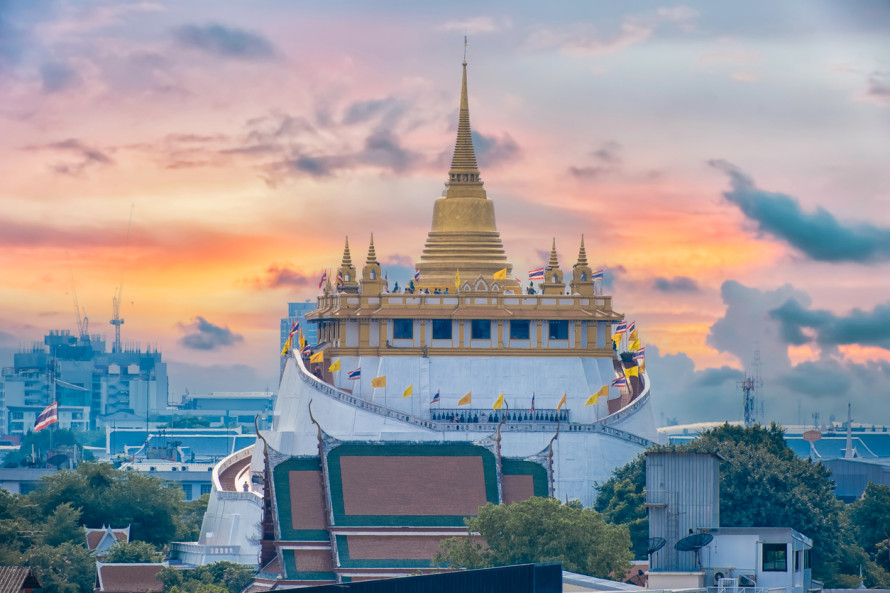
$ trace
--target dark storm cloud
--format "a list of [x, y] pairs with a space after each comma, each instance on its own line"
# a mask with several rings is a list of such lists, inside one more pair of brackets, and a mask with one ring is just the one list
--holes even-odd
[[676, 292], [698, 292], [700, 289], [696, 281], [691, 278], [683, 276], [677, 276], [672, 278], [656, 277], [653, 282], [653, 288], [661, 292], [673, 293]]
[[49, 62], [40, 67], [40, 73], [43, 91], [47, 93], [53, 93], [65, 90], [77, 86], [80, 82], [80, 78], [76, 70], [69, 65], [63, 62]]
[[770, 317], [781, 322], [782, 336], [789, 344], [799, 345], [814, 342], [825, 348], [833, 348], [841, 345], [856, 344], [879, 347], [890, 350], [890, 303], [885, 303], [877, 306], [869, 313], [856, 308], [845, 316], [839, 316], [829, 311], [809, 309], [793, 299], [789, 299], [779, 307], [770, 311]]
[[233, 332], [227, 327], [217, 326], [200, 316], [196, 316], [190, 324], [177, 323], [177, 327], [186, 334], [178, 342], [186, 347], [192, 349], [209, 351], [224, 347], [231, 346], [243, 341], [243, 336]]
[[812, 214], [803, 212], [797, 200], [784, 194], [764, 191], [757, 188], [752, 179], [732, 164], [719, 160], [712, 160], [708, 164], [728, 174], [732, 190], [723, 193], [724, 197], [738, 207], [746, 217], [757, 223], [760, 230], [786, 242], [814, 260], [833, 262], [857, 262], [862, 263], [890, 259], [890, 229], [864, 223], [843, 225], [827, 210], [819, 208]]
[[817, 398], [828, 396], [841, 396], [847, 393], [852, 383], [850, 368], [841, 365], [833, 361], [818, 361], [816, 362], [804, 362], [792, 367], [790, 371], [778, 378], [778, 382], [792, 391]]
[[520, 148], [510, 135], [506, 133], [503, 136], [499, 137], [493, 135], [487, 136], [473, 130], [471, 133], [476, 154], [478, 159], [478, 163], [482, 169], [490, 168], [502, 163], [514, 161], [520, 156], [521, 152]]
[[173, 34], [176, 41], [182, 46], [194, 49], [225, 58], [248, 60], [266, 60], [274, 58], [276, 54], [274, 46], [264, 37], [258, 34], [240, 29], [217, 24], [206, 25], [185, 25], [174, 30]]
[[724, 366], [725, 367], [707, 369], [697, 372], [692, 384], [698, 387], [716, 387], [721, 386], [728, 382], [732, 383], [744, 379], [744, 373], [740, 370]]

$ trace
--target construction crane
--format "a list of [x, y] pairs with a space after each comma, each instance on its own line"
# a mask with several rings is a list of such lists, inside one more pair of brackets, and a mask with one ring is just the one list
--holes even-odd
[[133, 204], [131, 208], [127, 231], [124, 254], [124, 260], [122, 264], [121, 277], [119, 286], [116, 290], [113, 299], [113, 318], [109, 323], [115, 327], [115, 340], [112, 346], [112, 352], [122, 352], [120, 326], [124, 323], [124, 319], [120, 317], [120, 306], [122, 298], [122, 292], [127, 253], [128, 249], [132, 220]]
[[88, 341], [89, 337], [89, 320], [85, 312], [86, 311], [79, 306], [76, 289], [76, 285], [69, 258], [69, 271], [71, 278], [72, 290], [77, 329], [79, 338], [84, 341]]

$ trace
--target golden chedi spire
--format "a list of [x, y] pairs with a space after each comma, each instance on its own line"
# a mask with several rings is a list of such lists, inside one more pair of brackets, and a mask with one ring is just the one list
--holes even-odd
[[373, 234], [371, 234], [369, 249], [365, 266], [363, 267], [360, 293], [364, 295], [377, 295], [381, 294], [384, 282], [382, 278], [381, 267], [376, 258], [376, 253], [374, 245]]
[[344, 250], [341, 264], [338, 273], [337, 281], [339, 285], [339, 289], [344, 292], [358, 292], [358, 285], [356, 269], [352, 262], [349, 248], [348, 237], [346, 237]]
[[542, 293], [546, 295], [560, 295], [565, 293], [565, 285], [563, 282], [563, 274], [559, 267], [556, 249], [555, 239], [554, 237], [549, 261], [544, 271], [544, 281], [541, 285]]
[[594, 282], [592, 278], [593, 272], [588, 263], [584, 242], [584, 238], [582, 234], [577, 263], [573, 265], [572, 274], [572, 280], [570, 284], [570, 291], [574, 294], [578, 294], [584, 296], [594, 296]]
[[465, 57], [463, 64], [459, 118], [454, 153], [443, 196], [435, 201], [432, 224], [421, 258], [417, 265], [420, 275], [417, 288], [453, 288], [458, 269], [462, 279], [473, 281], [481, 275], [490, 287], [495, 273], [506, 269], [508, 280], [497, 280], [498, 287], [519, 292], [519, 283], [511, 277], [512, 266], [508, 261], [495, 223], [494, 205], [487, 197], [477, 164], [473, 145], [468, 102], [467, 79], [467, 63]]

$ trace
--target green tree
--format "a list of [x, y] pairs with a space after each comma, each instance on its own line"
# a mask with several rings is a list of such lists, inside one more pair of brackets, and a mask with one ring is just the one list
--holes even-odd
[[495, 505], [490, 503], [479, 509], [478, 515], [466, 521], [469, 533], [478, 532], [486, 545], [482, 546], [447, 540], [434, 562], [456, 567], [467, 561], [476, 566], [491, 566], [533, 562], [561, 561], [566, 570], [607, 578], [614, 574], [623, 576], [631, 566], [630, 538], [626, 526], [608, 524], [594, 509], [584, 509], [575, 501], [566, 505], [553, 498], [533, 497], [522, 502], [509, 505]]
[[190, 501], [186, 501], [181, 504], [181, 510], [177, 524], [176, 541], [197, 541], [200, 535], [200, 531], [205, 513], [209, 502], [209, 494], [204, 494], [197, 499]]
[[254, 580], [256, 571], [250, 567], [226, 561], [222, 561], [188, 570], [180, 570], [166, 567], [157, 578], [164, 584], [164, 593], [238, 593]]
[[888, 561], [887, 545], [890, 538], [890, 487], [873, 483], [869, 483], [860, 499], [855, 501], [849, 505], [847, 510], [852, 530], [857, 543], [868, 553], [874, 555], [877, 563], [890, 571], [890, 561]]
[[80, 523], [81, 509], [74, 509], [70, 503], [62, 503], [47, 518], [44, 524], [43, 542], [50, 546], [57, 546], [65, 542], [82, 545], [85, 541], [85, 531]]
[[109, 463], [81, 463], [74, 471], [65, 470], [43, 477], [41, 488], [29, 493], [28, 498], [39, 507], [44, 515], [69, 500], [82, 509], [81, 521], [88, 526], [98, 526], [112, 521], [117, 526], [131, 525], [131, 538], [146, 541], [158, 545], [168, 544], [175, 537], [183, 495], [181, 488], [155, 477], [137, 472], [115, 470]]
[[597, 497], [594, 504], [594, 509], [602, 514], [607, 521], [613, 524], [626, 525], [630, 534], [634, 558], [646, 559], [648, 548], [648, 514], [645, 505], [645, 456], [641, 454], [631, 462], [615, 470], [609, 480], [597, 486]]
[[154, 546], [146, 542], [136, 540], [128, 542], [117, 542], [110, 548], [103, 562], [114, 563], [151, 563], [162, 562], [164, 559], [164, 554]]
[[96, 576], [96, 562], [84, 544], [78, 545], [66, 542], [58, 546], [38, 545], [29, 549], [22, 555], [20, 563], [31, 567], [34, 571], [42, 586], [41, 593], [93, 593]]

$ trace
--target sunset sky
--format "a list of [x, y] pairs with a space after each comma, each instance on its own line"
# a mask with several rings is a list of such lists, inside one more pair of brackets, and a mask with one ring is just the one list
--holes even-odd
[[75, 329], [73, 288], [94, 332], [112, 338], [112, 297], [123, 280], [123, 342], [160, 348], [170, 365], [171, 392], [277, 389], [279, 321], [289, 302], [314, 298], [321, 270], [337, 266], [347, 234], [356, 264], [363, 265], [370, 233], [391, 280], [406, 279], [418, 259], [450, 161], [457, 121], [463, 35], [467, 34], [470, 109], [478, 159], [508, 255], [519, 274], [543, 264], [555, 236], [563, 270], [571, 269], [583, 233], [591, 264], [604, 267], [616, 308], [636, 321], [647, 350], [657, 415], [683, 422], [741, 418], [738, 381], [760, 351], [765, 417], [788, 423], [845, 414], [851, 400], [856, 421], [890, 423], [890, 4], [885, 1], [685, 2], [156, 2], [10, 0], [0, 6], [0, 367], [50, 329]]

